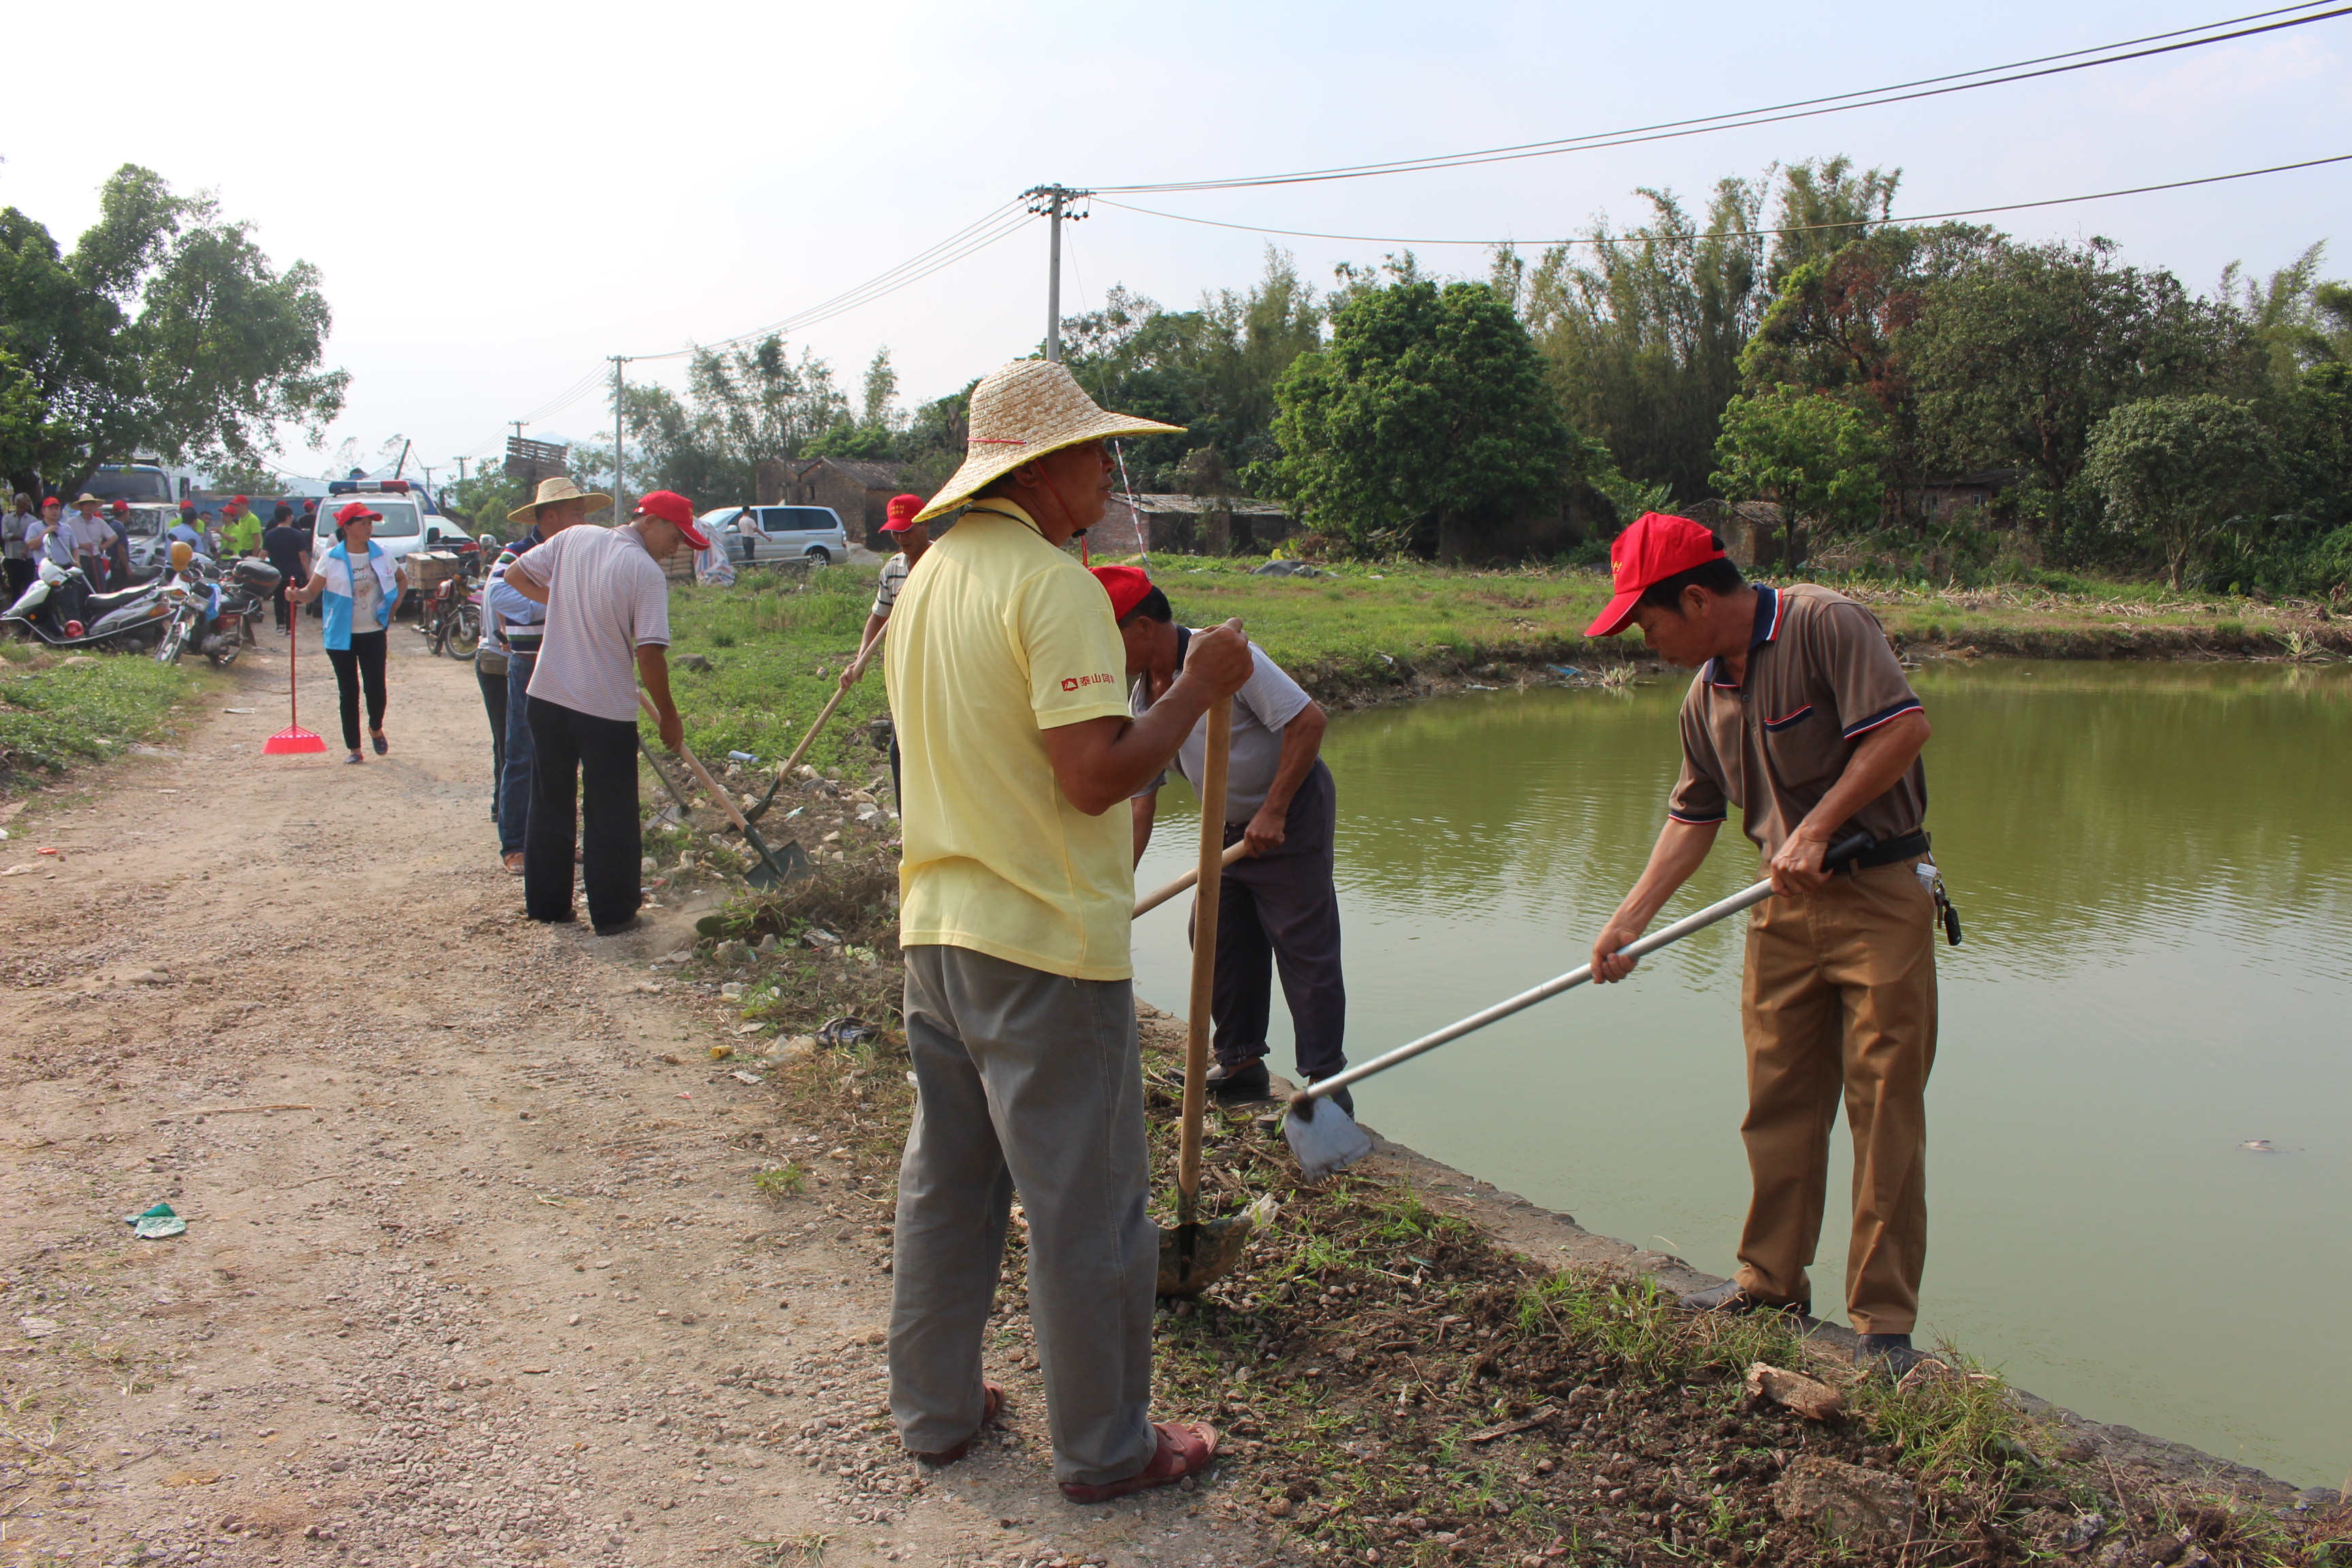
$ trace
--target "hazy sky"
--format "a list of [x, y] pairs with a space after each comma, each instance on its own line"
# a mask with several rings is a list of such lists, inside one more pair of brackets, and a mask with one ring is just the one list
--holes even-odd
[[[1085, 186], [1290, 170], [1514, 143], [1849, 91], [2216, 21], [2258, 8], [2163, 0], [1918, 5], [792, 5], [298, 6], [225, 2], [199, 7], [134, 4], [97, 26], [76, 6], [26, 7], [6, 28], [10, 111], [0, 116], [0, 195], [70, 241], [91, 218], [99, 183], [126, 161], [152, 166], [182, 189], [212, 188], [275, 259], [315, 262], [336, 315], [329, 361], [352, 372], [351, 399], [330, 440], [413, 436], [424, 461], [494, 451], [509, 420], [540, 409], [614, 353], [650, 355], [750, 331], [807, 308], [899, 263], [1041, 181]], [[1602, 215], [1637, 221], [1636, 185], [1671, 186], [1698, 206], [1717, 177], [1829, 153], [1904, 171], [1897, 215], [2060, 196], [2352, 152], [2352, 18], [2161, 58], [1881, 110], [1474, 170], [1138, 201], [1223, 221], [1366, 235], [1560, 237]], [[2201, 289], [2233, 258], [2266, 271], [2317, 239], [2337, 240], [2330, 273], [2352, 277], [2352, 164], [1993, 219], [2023, 237], [2111, 236], [2135, 262], [2169, 266]], [[793, 339], [831, 358], [851, 390], [877, 344], [891, 348], [908, 403], [950, 391], [1038, 342], [1044, 318], [1045, 226], [1036, 220], [976, 257]], [[1255, 275], [1264, 237], [1097, 208], [1068, 232], [1065, 311], [1085, 310], [1118, 281], [1173, 305]], [[588, 437], [610, 416], [594, 393], [544, 415], [530, 434]], [[1391, 247], [1286, 240], [1310, 279]], [[1482, 251], [1422, 246], [1426, 265], [1480, 272]], [[315, 473], [324, 458], [291, 447], [284, 465]], [[677, 359], [630, 369], [677, 382]]]

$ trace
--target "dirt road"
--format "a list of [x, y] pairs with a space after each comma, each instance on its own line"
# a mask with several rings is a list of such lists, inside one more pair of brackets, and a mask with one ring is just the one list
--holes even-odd
[[[957, 1468], [926, 1472], [902, 1458], [884, 1419], [888, 1192], [833, 1176], [772, 1202], [752, 1178], [787, 1151], [824, 1177], [827, 1150], [780, 1120], [772, 1098], [707, 1058], [720, 1027], [698, 989], [647, 966], [680, 942], [686, 910], [617, 940], [521, 921], [520, 885], [499, 871], [488, 813], [488, 738], [470, 666], [427, 657], [404, 624], [393, 632], [391, 756], [345, 766], [313, 623], [305, 634], [305, 721], [331, 738], [325, 757], [262, 757], [260, 742], [284, 723], [284, 643], [270, 633], [176, 748], [37, 799], [0, 858], [37, 868], [0, 882], [8, 986], [0, 1000], [0, 1562], [352, 1563], [1262, 1563], [1275, 1549], [1213, 1489], [1076, 1510], [1048, 1484], [1037, 1378], [1006, 1354], [1014, 1405], [1005, 1431]], [[163, 1200], [187, 1219], [184, 1236], [134, 1241], [123, 1218]], [[68, 849], [52, 872], [22, 851], [37, 842]]]

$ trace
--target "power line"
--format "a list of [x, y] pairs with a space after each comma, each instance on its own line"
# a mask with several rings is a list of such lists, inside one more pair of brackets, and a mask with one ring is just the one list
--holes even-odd
[[[1710, 230], [1689, 237], [1760, 237], [1865, 227], [1913, 224], [2086, 202], [2222, 183], [2352, 161], [2352, 153], [2245, 171], [2083, 195], [1894, 217], [1859, 218], [1834, 223], [1749, 229]], [[1533, 247], [1595, 245], [1604, 242], [1599, 236], [1549, 240], [1477, 239], [1357, 236], [1281, 229], [1226, 222], [1142, 208], [1097, 196], [1104, 205], [1147, 216], [1204, 226], [1281, 237], [1382, 244], [1491, 247], [1525, 244]]]
[[1477, 151], [1276, 174], [1094, 187], [1096, 191], [1125, 195], [1170, 194], [1325, 182], [1454, 168], [1639, 144], [1927, 99], [1976, 89], [2053, 76], [2252, 37], [2352, 14], [2352, 5], [2315, 11], [2303, 4], [2093, 47], [1909, 82], [1717, 115]]

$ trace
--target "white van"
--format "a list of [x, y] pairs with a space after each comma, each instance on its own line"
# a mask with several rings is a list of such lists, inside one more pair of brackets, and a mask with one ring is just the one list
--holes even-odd
[[829, 507], [776, 505], [721, 508], [705, 513], [697, 521], [700, 530], [716, 542], [723, 533], [730, 557], [742, 563], [805, 558], [812, 566], [820, 567], [848, 560], [849, 542], [840, 516]]
[[397, 561], [418, 550], [465, 544], [472, 540], [462, 524], [427, 510], [421, 496], [404, 479], [337, 482], [317, 512], [312, 556], [315, 562], [336, 543], [334, 514], [351, 502], [359, 501], [382, 516], [373, 533], [372, 540]]

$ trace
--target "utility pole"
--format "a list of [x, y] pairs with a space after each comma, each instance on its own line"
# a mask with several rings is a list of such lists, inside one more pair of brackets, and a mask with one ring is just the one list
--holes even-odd
[[426, 492], [429, 497], [432, 493], [432, 475], [434, 466], [421, 463], [420, 468], [425, 476]]
[[467, 458], [461, 456], [454, 459], [460, 471], [460, 480], [461, 486], [467, 482], [467, 476], [466, 470]]
[[614, 411], [615, 444], [613, 490], [614, 521], [616, 527], [624, 516], [624, 384], [623, 368], [626, 361], [623, 355], [609, 356], [614, 366], [613, 378], [614, 407]]
[[519, 440], [522, 439], [522, 432], [526, 422], [521, 420], [515, 420], [509, 422], [513, 426], [515, 434], [515, 439]]
[[1060, 338], [1061, 326], [1060, 285], [1063, 223], [1082, 220], [1088, 213], [1068, 211], [1069, 205], [1091, 195], [1092, 192], [1056, 185], [1041, 185], [1023, 194], [1032, 203], [1028, 210], [1049, 217], [1048, 321], [1045, 342], [1047, 361], [1057, 362], [1062, 358]]

